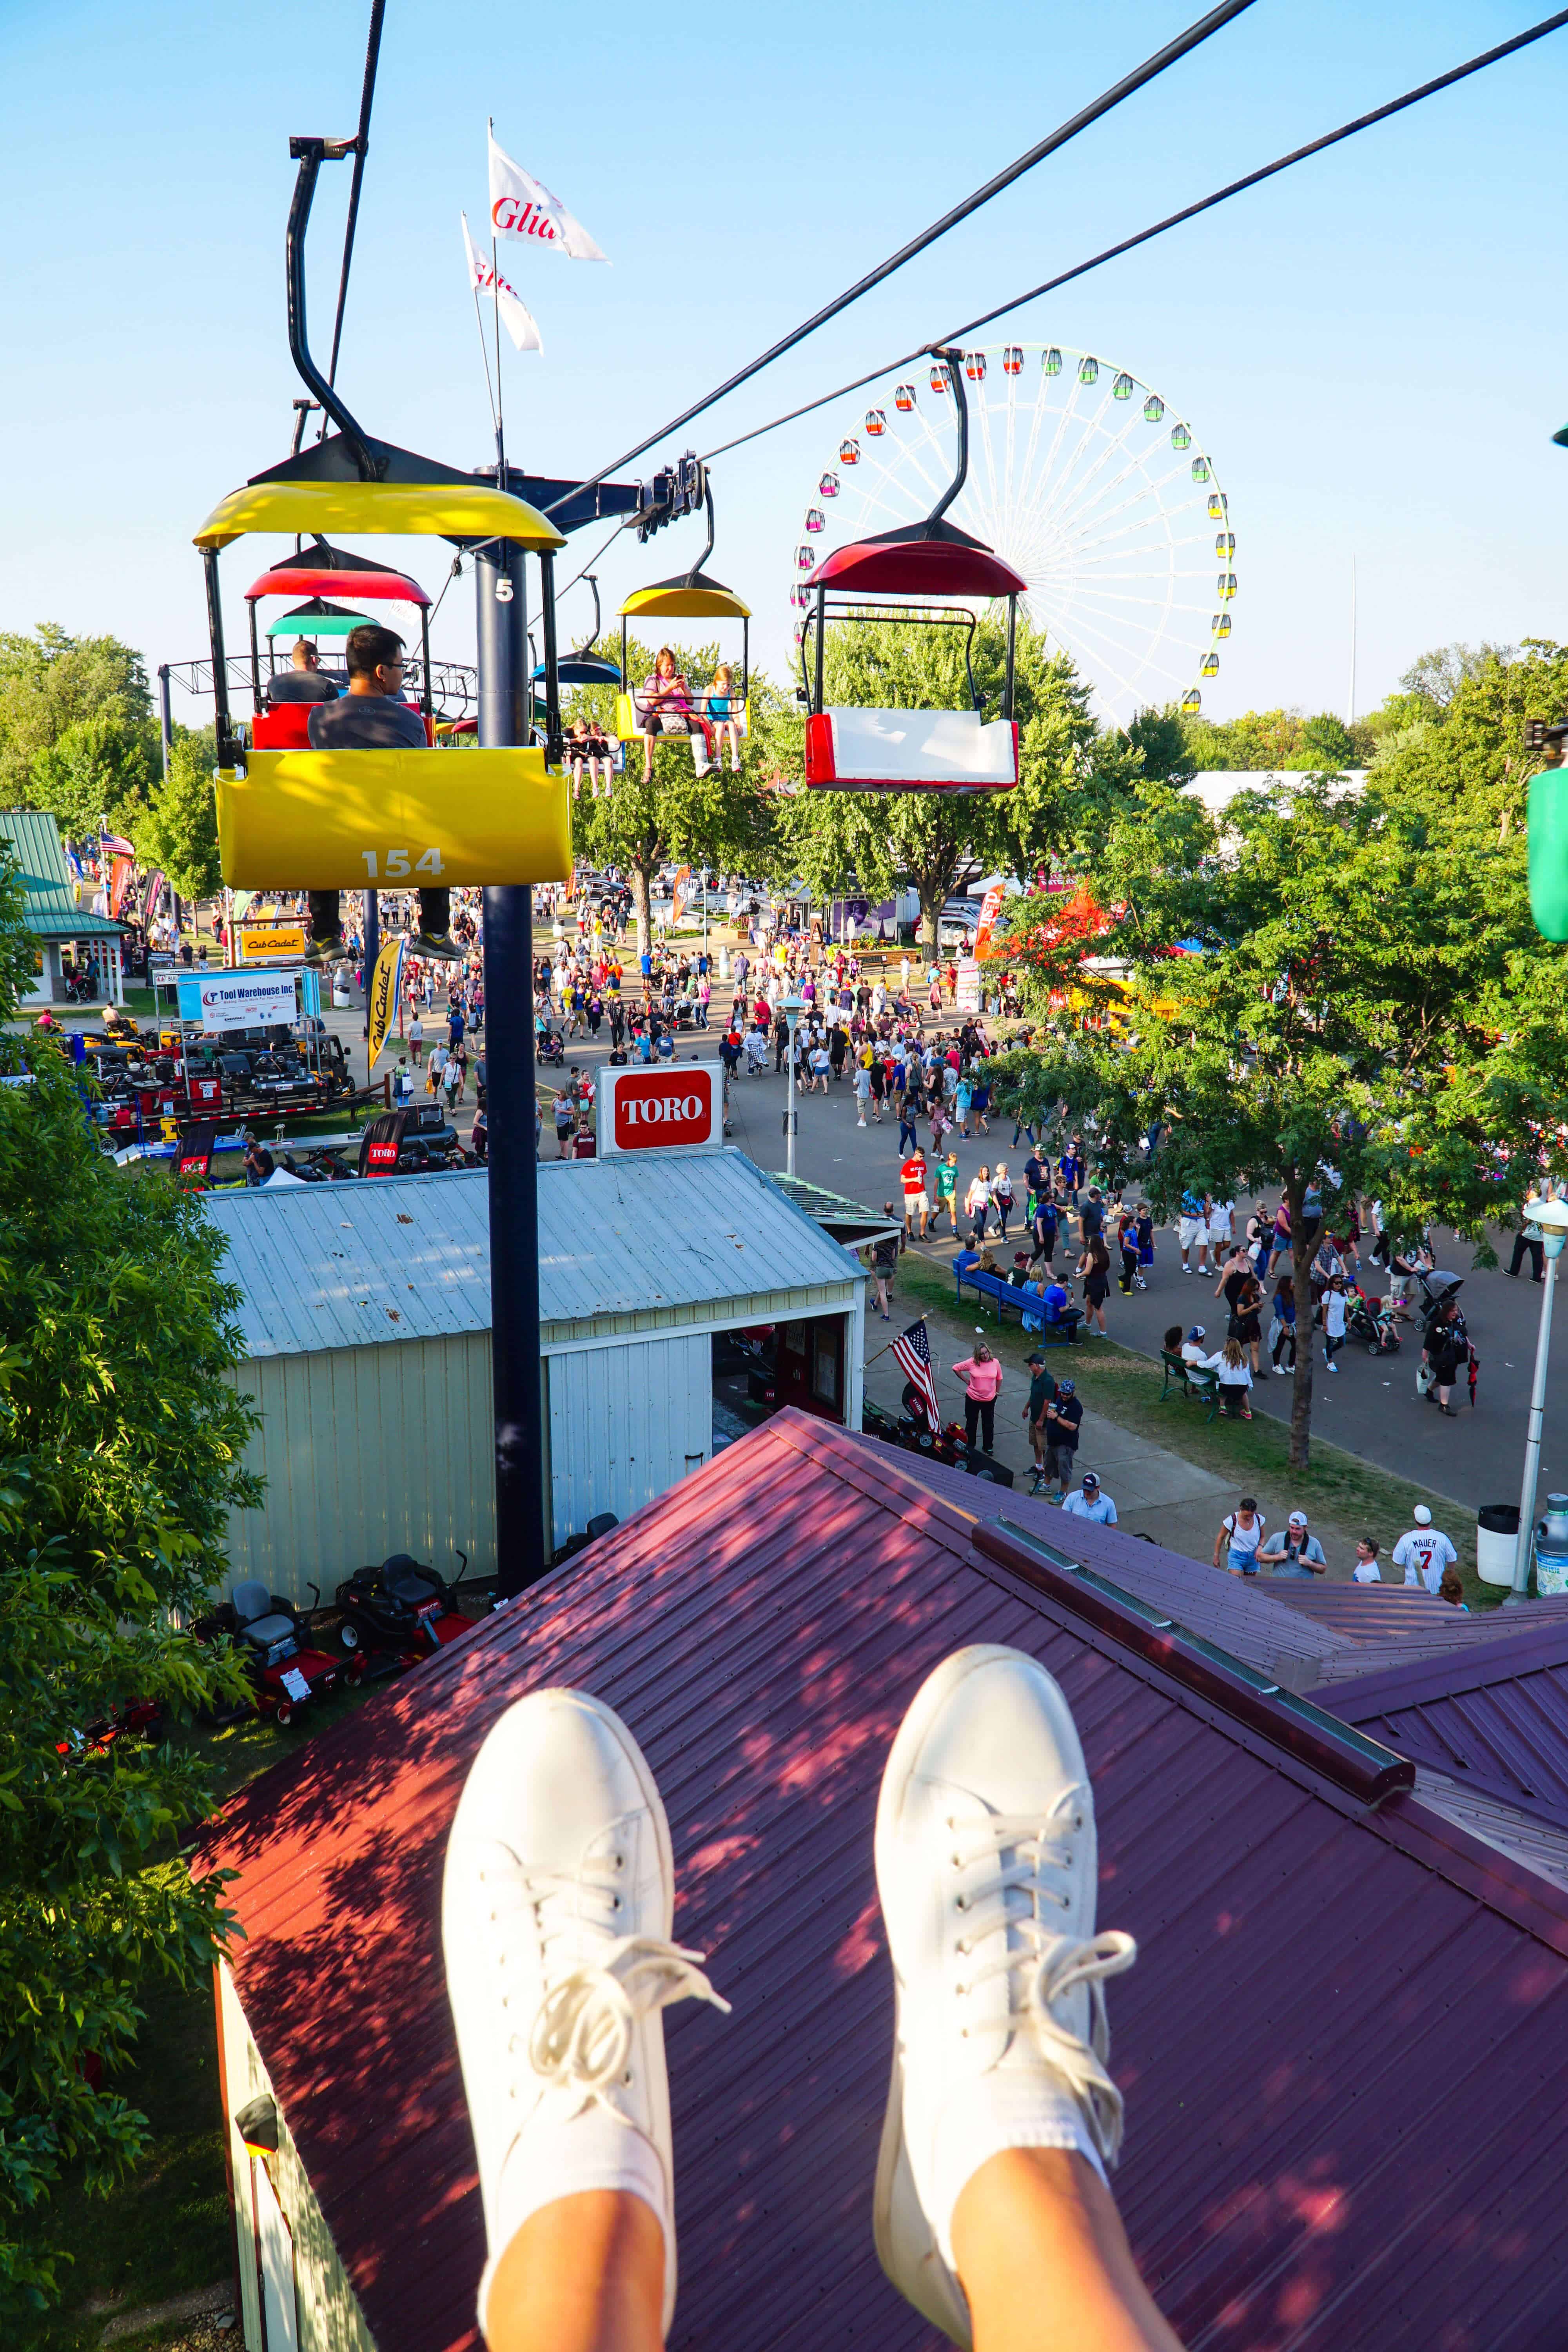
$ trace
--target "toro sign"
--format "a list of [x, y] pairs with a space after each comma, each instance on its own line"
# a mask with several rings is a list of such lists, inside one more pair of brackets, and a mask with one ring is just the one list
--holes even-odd
[[620, 1152], [714, 1150], [721, 1145], [721, 1069], [716, 1065], [670, 1063], [646, 1068], [602, 1070], [597, 1082], [597, 1148], [600, 1157]]

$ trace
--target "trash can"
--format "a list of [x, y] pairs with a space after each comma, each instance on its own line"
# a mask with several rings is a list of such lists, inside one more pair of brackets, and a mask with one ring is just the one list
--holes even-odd
[[1533, 1531], [1537, 1597], [1568, 1593], [1568, 1496], [1553, 1492], [1546, 1497], [1546, 1515]]
[[1520, 1519], [1519, 1505], [1499, 1505], [1483, 1506], [1477, 1513], [1477, 1568], [1480, 1580], [1496, 1585], [1509, 1586], [1512, 1583]]
[[719, 977], [721, 982], [728, 982], [731, 977], [731, 951], [727, 946], [720, 946], [718, 952], [718, 964]]

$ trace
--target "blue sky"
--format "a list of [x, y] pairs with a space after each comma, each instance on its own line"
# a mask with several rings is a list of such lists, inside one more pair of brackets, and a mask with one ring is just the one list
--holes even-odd
[[[340, 386], [373, 431], [457, 463], [483, 462], [491, 433], [457, 215], [484, 216], [484, 121], [582, 217], [614, 261], [610, 269], [517, 252], [501, 265], [541, 320], [544, 357], [506, 356], [510, 454], [550, 473], [597, 467], [731, 370], [1177, 31], [1198, 6], [873, 4], [845, 7], [534, 10], [390, 0]], [[1017, 334], [1095, 350], [1165, 390], [1215, 455], [1237, 533], [1236, 634], [1206, 711], [1346, 703], [1352, 558], [1359, 574], [1358, 708], [1370, 708], [1424, 648], [1455, 638], [1568, 637], [1568, 589], [1558, 551], [1568, 458], [1548, 437], [1568, 414], [1559, 188], [1542, 163], [1568, 94], [1568, 35], [1563, 35], [1016, 317]], [[283, 328], [282, 252], [290, 131], [353, 129], [366, 16], [360, 0], [218, 10], [181, 0], [59, 0], [26, 11], [0, 0], [0, 182], [11, 230], [0, 268], [5, 430], [0, 627], [116, 631], [157, 662], [199, 652], [204, 623], [191, 532], [219, 495], [285, 451], [295, 391]], [[921, 341], [1250, 167], [1522, 28], [1535, 12], [1508, 5], [1259, 5], [692, 432], [701, 448]], [[763, 658], [783, 661], [790, 620], [779, 586], [830, 425], [784, 430], [721, 464], [717, 569], [756, 604]], [[328, 342], [347, 165], [325, 176], [312, 248], [315, 341]], [[640, 556], [629, 541], [602, 566], [608, 593], [688, 560], [674, 532]], [[472, 645], [467, 582], [447, 600], [437, 646], [461, 656]], [[399, 551], [434, 589], [440, 568], [429, 545]], [[247, 551], [226, 564], [236, 636]]]

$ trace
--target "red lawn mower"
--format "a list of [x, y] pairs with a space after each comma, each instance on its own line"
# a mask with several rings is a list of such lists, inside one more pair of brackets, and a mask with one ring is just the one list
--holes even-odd
[[[342, 1615], [334, 1637], [342, 1654], [373, 1676], [405, 1671], [469, 1630], [476, 1621], [457, 1608], [457, 1578], [448, 1582], [435, 1570], [405, 1555], [392, 1555], [378, 1567], [363, 1567], [336, 1588], [336, 1601]], [[468, 1556], [458, 1551], [466, 1570]]]
[[194, 1629], [199, 1640], [226, 1634], [235, 1641], [250, 1675], [259, 1713], [286, 1727], [312, 1698], [331, 1692], [341, 1682], [352, 1685], [363, 1678], [363, 1657], [336, 1656], [311, 1645], [314, 1610], [301, 1612], [278, 1595], [270, 1595], [259, 1580], [244, 1580], [235, 1585], [229, 1600]]

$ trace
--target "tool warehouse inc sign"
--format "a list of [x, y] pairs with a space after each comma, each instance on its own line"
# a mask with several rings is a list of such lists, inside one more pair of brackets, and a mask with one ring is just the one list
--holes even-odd
[[718, 1065], [672, 1063], [663, 1066], [601, 1071], [597, 1083], [597, 1149], [600, 1156], [629, 1152], [716, 1150], [721, 1146], [722, 1108], [721, 1070]]
[[250, 972], [226, 970], [179, 975], [179, 1006], [181, 1021], [199, 1021], [203, 1032], [209, 1034], [262, 1025], [292, 1024], [296, 1015], [296, 976], [291, 972]]

